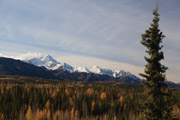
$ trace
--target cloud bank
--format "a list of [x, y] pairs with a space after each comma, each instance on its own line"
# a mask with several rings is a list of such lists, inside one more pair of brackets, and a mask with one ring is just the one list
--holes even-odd
[[[128, 64], [134, 66], [142, 68], [145, 63], [143, 56], [145, 56], [145, 48], [140, 43], [142, 33], [148, 28], [153, 17], [152, 12], [156, 5], [156, 1], [140, 0], [133, 0], [135, 1], [127, 0], [126, 1], [120, 0], [116, 1], [102, 0], [55, 0], [51, 1], [47, 0], [37, 0], [39, 1], [31, 0], [32, 1], [24, 0], [5, 0], [0, 2], [0, 45], [1, 43], [0, 52], [6, 55], [15, 56], [26, 53], [38, 53], [47, 53], [52, 54], [61, 58], [61, 56], [75, 56], [92, 57], [90, 58], [105, 60], [109, 65], [109, 61]], [[180, 49], [179, 35], [180, 31], [180, 17], [179, 0], [170, 1], [168, 0], [159, 0], [160, 8], [160, 27], [166, 36], [163, 43], [164, 47], [163, 50], [165, 54], [165, 65], [169, 67], [168, 75], [167, 76], [169, 80], [180, 82], [179, 77], [180, 65], [179, 61], [180, 57], [179, 55]], [[85, 63], [91, 64], [84, 60]], [[81, 57], [76, 58], [80, 59]]]

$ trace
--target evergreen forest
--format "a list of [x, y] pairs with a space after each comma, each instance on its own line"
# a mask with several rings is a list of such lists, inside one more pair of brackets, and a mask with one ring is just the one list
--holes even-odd
[[[144, 94], [144, 90], [143, 85], [137, 84], [113, 83], [102, 83], [98, 82], [94, 83], [72, 82], [64, 82], [60, 82], [43, 84], [31, 83], [20, 84], [4, 83], [0, 83], [0, 119], [3, 120], [140, 120], [142, 113], [142, 103], [145, 99]], [[180, 88], [170, 88], [173, 92], [173, 113], [175, 116], [180, 118]]]

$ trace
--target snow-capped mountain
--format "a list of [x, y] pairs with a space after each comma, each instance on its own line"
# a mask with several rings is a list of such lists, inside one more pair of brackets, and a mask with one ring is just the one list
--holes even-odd
[[23, 60], [26, 62], [34, 65], [39, 67], [43, 67], [42, 66], [50, 70], [55, 70], [62, 66], [62, 64], [61, 63], [56, 61], [54, 58], [49, 55], [45, 55], [45, 56], [38, 58], [33, 58], [29, 60]]
[[109, 69], [104, 69], [97, 66], [94, 66], [88, 70], [91, 70], [89, 71], [96, 74], [100, 74], [105, 75], [116, 77], [115, 75], [115, 71], [113, 71]]
[[117, 71], [109, 69], [103, 69], [97, 66], [93, 66], [90, 70], [90, 72], [98, 74], [106, 75], [117, 78], [119, 77], [123, 77], [121, 76], [132, 78], [136, 80], [139, 80], [140, 78], [134, 75], [129, 72], [125, 72], [124, 70]]
[[126, 72], [122, 70], [118, 71], [120, 72], [117, 72], [115, 77], [127, 76], [135, 80], [140, 80], [140, 78], [136, 76], [135, 75], [130, 73], [131, 72]]
[[116, 78], [123, 77], [128, 77], [136, 80], [140, 80], [140, 78], [134, 75], [129, 72], [126, 72], [122, 70], [118, 71], [113, 70], [109, 69], [104, 69], [97, 66], [94, 66], [90, 68], [74, 66], [72, 66], [66, 63], [61, 63], [55, 60], [52, 56], [48, 55], [44, 55], [46, 56], [43, 56], [39, 58], [33, 58], [29, 60], [24, 60], [27, 62], [36, 66], [41, 67], [43, 66], [44, 67], [48, 69], [49, 70], [61, 70], [66, 71], [71, 73], [76, 72], [93, 73], [95, 74], [106, 75]]
[[28, 62], [36, 66], [41, 67], [39, 66], [44, 66], [45, 64], [41, 61], [42, 60], [38, 58], [34, 58], [27, 61]]
[[74, 70], [72, 71], [77, 72], [81, 72], [90, 73], [91, 72], [88, 68], [84, 67], [73, 66], [73, 68]]
[[66, 63], [62, 63], [64, 64], [60, 64], [62, 65], [58, 68], [56, 70], [60, 69], [66, 71], [70, 72], [70, 73], [74, 72], [74, 68], [70, 65]]

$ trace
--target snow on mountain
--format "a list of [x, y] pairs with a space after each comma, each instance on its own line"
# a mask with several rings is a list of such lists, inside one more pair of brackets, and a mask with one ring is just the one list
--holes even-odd
[[66, 63], [64, 63], [57, 69], [62, 69], [63, 70], [71, 73], [75, 71], [74, 70], [72, 66]]
[[126, 72], [122, 70], [118, 71], [120, 72], [116, 72], [116, 77], [127, 76], [135, 80], [139, 80], [140, 78], [136, 76], [135, 75], [130, 73], [131, 72]]
[[81, 72], [90, 73], [90, 70], [88, 68], [84, 67], [73, 66], [74, 72]]
[[109, 69], [103, 69], [97, 66], [94, 66], [88, 70], [90, 70], [90, 72], [98, 74], [107, 75], [109, 76], [113, 76], [114, 71], [113, 71]]
[[123, 77], [127, 77], [137, 80], [141, 79], [140, 78], [134, 75], [129, 72], [126, 72], [122, 70], [118, 71], [107, 69], [103, 69], [97, 66], [93, 66], [90, 70], [91, 73], [99, 74], [106, 75], [117, 78], [120, 77], [125, 76]]
[[56, 64], [60, 64], [60, 62], [57, 62], [53, 57], [49, 55], [46, 55], [40, 58], [46, 65]]
[[33, 58], [27, 61], [28, 62], [36, 66], [41, 67], [39, 66], [44, 66], [46, 64], [42, 63], [44, 62], [40, 60], [42, 59], [37, 58]]
[[25, 60], [25, 62], [27, 62], [39, 67], [43, 67], [41, 66], [45, 67], [50, 70], [55, 70], [59, 68], [59, 67], [63, 65], [61, 63], [56, 61], [54, 58], [49, 55], [45, 55], [45, 56], [37, 58], [33, 58], [29, 60]]
[[46, 67], [48, 69], [54, 70], [60, 67], [61, 65], [61, 63], [56, 61], [54, 58], [49, 55], [46, 55], [40, 58], [40, 60], [44, 63], [44, 67]]
[[29, 60], [27, 60], [25, 61], [39, 67], [45, 67], [50, 70], [63, 70], [71, 73], [74, 72], [78, 72], [93, 73], [97, 74], [106, 75], [117, 78], [120, 77], [128, 77], [136, 80], [140, 80], [138, 79], [140, 78], [134, 75], [129, 72], [126, 72], [122, 70], [118, 71], [113, 70], [109, 69], [104, 69], [97, 66], [92, 66], [94, 67], [87, 69], [89, 68], [84, 67], [72, 66], [66, 63], [61, 63], [55, 60], [52, 56], [48, 55], [44, 55], [46, 56], [43, 56], [39, 58], [33, 58]]

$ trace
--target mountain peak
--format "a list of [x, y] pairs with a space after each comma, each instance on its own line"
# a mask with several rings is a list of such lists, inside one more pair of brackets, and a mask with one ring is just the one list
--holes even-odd
[[60, 62], [57, 62], [53, 57], [49, 55], [46, 55], [40, 58], [44, 63], [48, 62], [57, 63], [55, 64], [60, 64]]
[[92, 68], [101, 68], [98, 66], [92, 66]]
[[102, 74], [102, 72], [101, 68], [97, 66], [94, 66], [89, 70], [93, 73], [100, 74]]
[[58, 69], [61, 65], [61, 63], [55, 60], [52, 56], [48, 55], [44, 55], [44, 56], [37, 58], [33, 58], [29, 60], [26, 60], [26, 62], [30, 63], [36, 66], [41, 67], [43, 66], [47, 68], [48, 69], [53, 70]]
[[44, 58], [52, 58], [52, 56], [48, 54], [47, 54], [42, 57]]

